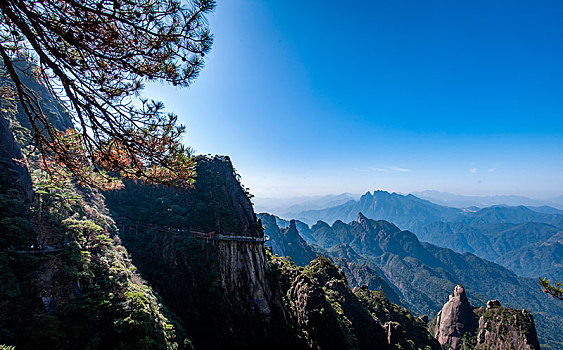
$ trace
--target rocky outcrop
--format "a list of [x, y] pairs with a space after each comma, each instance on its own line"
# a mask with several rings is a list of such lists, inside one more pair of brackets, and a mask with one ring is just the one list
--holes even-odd
[[328, 259], [320, 257], [311, 262], [305, 269], [295, 266], [283, 258], [277, 257], [272, 257], [270, 264], [274, 277], [272, 281], [276, 282], [285, 301], [284, 306], [289, 321], [297, 333], [297, 339], [304, 342], [305, 348], [312, 349], [381, 349], [387, 347], [386, 334], [379, 320], [371, 316], [348, 287], [345, 277]]
[[525, 310], [519, 310], [502, 307], [498, 301], [488, 301], [486, 309], [481, 308], [475, 311], [479, 318], [479, 324], [475, 342], [475, 350], [506, 350], [510, 349], [529, 350], [539, 350], [540, 348], [536, 332], [533, 316]]
[[270, 240], [266, 242], [266, 245], [271, 246], [275, 254], [282, 256], [290, 257], [298, 266], [305, 266], [317, 256], [317, 252], [302, 238], [299, 231], [295, 220], [291, 220], [287, 228], [280, 228], [277, 223], [276, 217], [269, 214], [263, 213], [258, 215], [264, 228], [264, 233], [269, 236]]
[[457, 285], [449, 298], [448, 302], [443, 306], [442, 310], [438, 313], [435, 326], [433, 333], [435, 337], [445, 350], [451, 349], [454, 350], [459, 348], [460, 341], [464, 333], [469, 332], [473, 332], [476, 328], [475, 317], [462, 285]]
[[517, 310], [501, 306], [499, 300], [488, 300], [486, 307], [472, 309], [462, 286], [458, 284], [447, 302], [434, 320], [430, 327], [437, 339], [445, 350], [470, 349], [483, 350], [487, 349], [504, 350], [512, 349], [527, 350], [540, 350], [539, 344], [533, 318], [531, 314], [525, 310]]
[[28, 202], [33, 199], [33, 188], [30, 176], [27, 169], [22, 162], [24, 160], [20, 146], [9, 129], [10, 121], [0, 117], [0, 163], [2, 175], [2, 181], [10, 181], [6, 185], [18, 191], [19, 194]]
[[371, 291], [365, 286], [351, 290], [343, 273], [328, 258], [318, 257], [304, 268], [296, 266], [286, 259], [278, 256], [270, 256], [270, 280], [275, 289], [283, 296], [285, 313], [292, 329], [297, 333], [294, 335], [295, 343], [289, 345], [311, 349], [439, 349], [440, 345], [431, 336], [420, 319], [414, 317], [405, 309], [392, 303], [380, 292]]

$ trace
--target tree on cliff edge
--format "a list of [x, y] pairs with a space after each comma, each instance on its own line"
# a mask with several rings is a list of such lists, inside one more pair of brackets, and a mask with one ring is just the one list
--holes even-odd
[[[18, 101], [29, 119], [40, 164], [54, 177], [73, 178], [80, 184], [106, 189], [118, 187], [121, 183], [112, 175], [175, 186], [189, 186], [195, 177], [194, 166], [190, 151], [179, 142], [184, 126], [177, 124], [177, 116], [164, 113], [162, 103], [140, 99], [138, 94], [146, 81], [160, 81], [179, 86], [188, 86], [197, 76], [203, 64], [203, 57], [210, 49], [212, 40], [205, 17], [215, 6], [214, 0], [194, 0], [188, 5], [176, 0], [5, 0], [0, 2], [0, 54], [3, 64], [0, 101], [2, 109], [11, 101]], [[73, 116], [75, 128], [63, 131], [54, 127], [41, 108], [38, 96], [19, 79], [23, 73], [40, 80]], [[22, 69], [17, 60], [31, 61], [33, 69]]]

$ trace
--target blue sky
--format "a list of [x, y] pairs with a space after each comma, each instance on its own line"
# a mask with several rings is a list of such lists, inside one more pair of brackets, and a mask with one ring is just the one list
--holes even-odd
[[146, 88], [146, 95], [164, 101], [168, 109], [178, 114], [187, 131], [184, 141], [199, 153], [228, 154], [245, 182], [257, 196], [272, 197], [348, 192], [359, 193], [377, 189], [405, 192], [432, 189], [470, 195], [517, 194], [538, 197], [558, 196], [563, 192], [563, 1], [359, 1], [223, 0], [209, 20], [216, 41], [198, 80], [188, 90], [156, 85]]

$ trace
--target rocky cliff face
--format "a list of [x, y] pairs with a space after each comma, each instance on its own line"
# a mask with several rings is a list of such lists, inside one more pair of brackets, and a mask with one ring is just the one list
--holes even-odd
[[9, 130], [7, 120], [0, 120], [0, 344], [14, 345], [19, 349], [133, 349], [146, 348], [163, 349], [182, 346], [181, 329], [175, 327], [152, 290], [136, 273], [127, 253], [117, 238], [110, 236], [113, 222], [107, 215], [102, 199], [97, 192], [78, 189], [71, 185], [38, 187], [42, 190], [35, 197], [28, 169], [13, 160], [22, 158], [20, 147]]
[[496, 349], [501, 350], [508, 349], [539, 350], [540, 348], [532, 315], [525, 310], [518, 310], [504, 307], [496, 300], [490, 300], [484, 308], [472, 309], [462, 286], [458, 284], [444, 306], [430, 326], [431, 330], [443, 348], [447, 350], [468, 349]]
[[22, 165], [19, 161], [23, 161], [23, 157], [20, 146], [16, 141], [12, 133], [9, 128], [10, 124], [9, 120], [0, 117], [0, 163], [2, 173], [6, 173], [1, 177], [10, 183], [5, 185], [8, 186], [8, 185], [18, 192], [26, 201], [30, 202], [33, 198], [33, 190], [31, 178], [26, 167]]
[[273, 314], [277, 314], [274, 298], [267, 282], [265, 251], [262, 243], [227, 240], [200, 239], [180, 230], [191, 230], [206, 233], [212, 232], [226, 236], [263, 237], [262, 229], [253, 211], [251, 202], [239, 182], [228, 157], [198, 158], [197, 167], [198, 178], [193, 189], [184, 190], [145, 186], [128, 181], [123, 190], [113, 193], [106, 193], [106, 200], [114, 216], [121, 219], [123, 240], [142, 273], [162, 296], [167, 304], [180, 318], [196, 348], [235, 347], [252, 346], [270, 341], [267, 329]]
[[540, 349], [536, 332], [533, 316], [525, 310], [516, 310], [511, 308], [501, 307], [500, 302], [493, 303], [489, 302], [486, 308], [480, 308], [474, 311], [479, 318], [479, 324], [477, 334], [473, 341], [475, 344], [475, 349], [481, 350], [490, 349], [498, 350], [519, 349], [525, 350]]
[[372, 292], [365, 286], [351, 290], [343, 273], [325, 257], [318, 257], [304, 268], [296, 266], [284, 258], [270, 256], [270, 282], [282, 297], [286, 318], [295, 332], [292, 345], [312, 349], [440, 349], [439, 345], [425, 329], [425, 323], [412, 315], [405, 309], [389, 302], [381, 292]]

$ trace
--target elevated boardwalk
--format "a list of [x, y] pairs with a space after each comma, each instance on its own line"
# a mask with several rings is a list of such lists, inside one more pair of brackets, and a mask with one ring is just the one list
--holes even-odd
[[63, 246], [47, 247], [39, 249], [40, 248], [34, 249], [7, 249], [6, 251], [11, 253], [18, 254], [44, 254], [58, 252], [68, 249], [68, 244]]
[[188, 234], [196, 238], [200, 239], [220, 241], [251, 242], [263, 243], [269, 240], [269, 236], [265, 235], [262, 237], [247, 236], [234, 234], [224, 234], [216, 233], [212, 231], [207, 233], [183, 229], [178, 229], [153, 225], [139, 224], [131, 224], [127, 225], [123, 224], [118, 224], [118, 228], [123, 228], [123, 233], [126, 229], [129, 232], [137, 231], [139, 227], [156, 231], [171, 233], [179, 233]]

